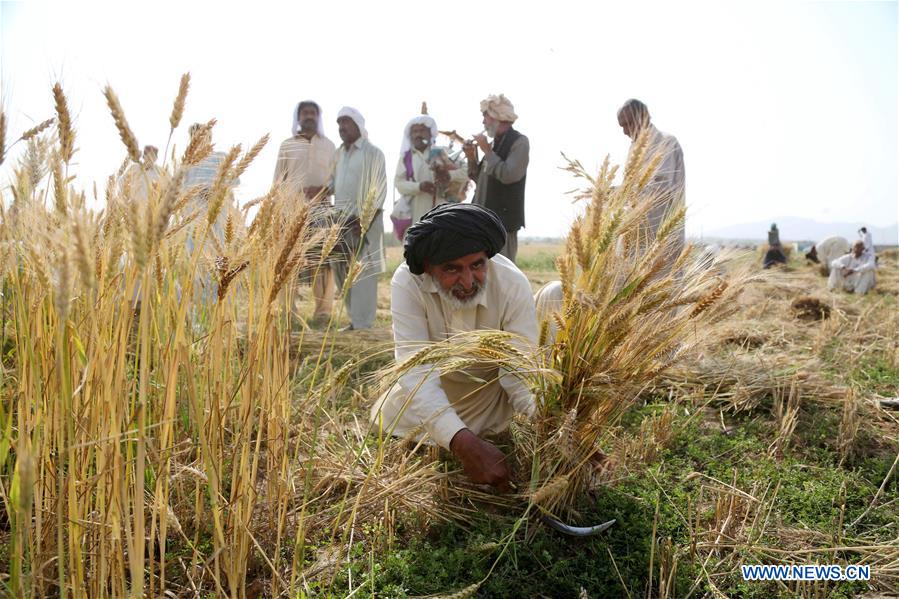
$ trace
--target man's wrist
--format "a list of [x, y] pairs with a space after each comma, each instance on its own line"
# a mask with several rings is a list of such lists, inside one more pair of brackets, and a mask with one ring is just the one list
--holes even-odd
[[454, 454], [458, 454], [459, 451], [464, 451], [466, 447], [468, 447], [471, 441], [471, 437], [478, 438], [467, 428], [462, 428], [454, 434], [449, 443], [449, 449]]

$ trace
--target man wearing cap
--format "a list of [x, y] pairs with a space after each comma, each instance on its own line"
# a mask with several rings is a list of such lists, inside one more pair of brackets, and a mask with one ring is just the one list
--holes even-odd
[[355, 108], [345, 107], [339, 111], [337, 121], [340, 136], [343, 143], [337, 150], [335, 167], [331, 185], [334, 195], [334, 207], [352, 222], [353, 233], [360, 243], [355, 255], [334, 264], [339, 288], [343, 288], [349, 272], [349, 265], [354, 259], [363, 267], [346, 295], [345, 300], [351, 323], [347, 330], [370, 329], [375, 321], [377, 305], [377, 287], [378, 275], [385, 270], [382, 209], [386, 196], [386, 176], [384, 153], [369, 141], [363, 116]]
[[[497, 253], [506, 244], [506, 231], [495, 213], [478, 205], [446, 203], [431, 210], [408, 229], [404, 242], [404, 262], [396, 271], [391, 282], [391, 304], [396, 361], [405, 360], [430, 343], [444, 341], [457, 333], [478, 330], [502, 330], [517, 335], [515, 342], [526, 354], [535, 350], [538, 335], [535, 304], [527, 277], [507, 258]], [[497, 368], [484, 367], [440, 374], [427, 364], [411, 368], [372, 409], [372, 421], [398, 437], [423, 428], [435, 443], [450, 450], [459, 458], [467, 475], [475, 482], [506, 488], [509, 475], [502, 452], [483, 437], [506, 429], [515, 413], [533, 414], [536, 402], [526, 385], [512, 374], [499, 372]]]
[[[284, 184], [283, 194], [289, 201], [310, 200], [317, 198], [322, 208], [330, 207], [329, 185], [336, 149], [332, 141], [325, 137], [320, 106], [312, 100], [305, 100], [298, 103], [293, 112], [292, 136], [281, 143], [274, 173], [273, 184]], [[330, 265], [326, 263], [313, 266], [312, 291], [315, 303], [312, 324], [321, 326], [330, 319], [334, 297], [334, 278]]]
[[[526, 176], [529, 159], [529, 139], [513, 128], [513, 124], [517, 119], [512, 103], [503, 94], [498, 96], [492, 95], [481, 102], [480, 107], [486, 132], [494, 140], [492, 146], [483, 134], [475, 135], [473, 143], [468, 143], [463, 147], [468, 163], [469, 177], [477, 183], [473, 203], [491, 209], [499, 216], [507, 232], [507, 240], [500, 253], [514, 262], [517, 252], [517, 231], [525, 226], [525, 212], [524, 207]], [[485, 156], [478, 162], [478, 147]]]

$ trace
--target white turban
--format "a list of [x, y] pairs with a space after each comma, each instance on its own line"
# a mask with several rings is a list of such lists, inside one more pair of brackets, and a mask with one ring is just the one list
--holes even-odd
[[311, 100], [305, 100], [297, 103], [293, 113], [293, 119], [292, 132], [294, 136], [298, 136], [301, 130], [301, 125], [299, 121], [299, 114], [300, 106], [304, 104], [309, 104], [314, 105], [317, 109], [318, 115], [316, 129], [317, 134], [321, 137], [324, 137], [324, 131], [322, 113], [320, 106], [315, 102]]
[[344, 106], [338, 113], [337, 118], [348, 117], [353, 120], [359, 129], [362, 139], [368, 139], [368, 133], [365, 127], [365, 120], [359, 111], [352, 107]]
[[428, 115], [419, 115], [409, 121], [405, 127], [401, 148], [401, 156], [412, 149], [411, 136], [411, 130], [414, 125], [425, 125], [429, 127], [431, 134], [431, 145], [433, 146], [436, 141], [438, 130], [436, 122], [433, 118]]
[[512, 102], [502, 94], [498, 95], [491, 95], [480, 102], [480, 108], [482, 113], [486, 113], [490, 116], [500, 121], [509, 122], [513, 122], [517, 119]]

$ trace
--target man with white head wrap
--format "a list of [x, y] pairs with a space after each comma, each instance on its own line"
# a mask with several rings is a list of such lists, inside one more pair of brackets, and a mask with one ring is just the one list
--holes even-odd
[[874, 248], [873, 240], [871, 232], [864, 225], [858, 231], [860, 238], [863, 242], [866, 252], [875, 253]]
[[298, 103], [293, 113], [292, 136], [281, 143], [274, 173], [273, 183], [287, 183], [286, 195], [291, 198], [299, 198], [301, 191], [307, 199], [313, 198], [328, 185], [336, 149], [334, 144], [324, 134], [321, 111], [317, 103], [309, 99]]
[[[489, 95], [480, 105], [486, 131], [494, 140], [492, 146], [484, 135], [476, 135], [473, 143], [466, 144], [464, 149], [468, 162], [468, 175], [477, 185], [473, 203], [489, 208], [499, 216], [507, 232], [507, 241], [500, 253], [514, 262], [517, 251], [517, 231], [525, 226], [525, 212], [524, 208], [526, 173], [529, 160], [529, 139], [513, 128], [513, 124], [517, 119], [512, 103], [503, 95]], [[484, 154], [484, 158], [478, 161], [477, 148]]]
[[467, 178], [467, 173], [452, 162], [445, 150], [434, 146], [438, 131], [436, 121], [428, 115], [420, 115], [410, 120], [405, 127], [399, 160], [396, 170], [394, 183], [398, 193], [411, 199], [412, 223], [417, 222], [427, 212], [437, 205], [449, 201], [459, 202], [462, 198], [452, 196], [450, 182], [464, 182]]
[[[322, 115], [319, 105], [310, 99], [298, 103], [293, 112], [292, 136], [281, 143], [273, 179], [274, 184], [284, 183], [285, 187], [283, 194], [290, 201], [311, 200], [318, 197], [323, 207], [330, 207], [328, 187], [335, 157], [336, 147], [324, 134]], [[316, 325], [325, 324], [330, 318], [334, 297], [334, 279], [330, 264], [315, 265], [312, 280], [312, 292], [315, 304], [312, 323]]]
[[[371, 328], [376, 316], [378, 275], [385, 270], [382, 209], [386, 196], [386, 170], [383, 152], [368, 141], [364, 118], [355, 108], [345, 107], [339, 111], [337, 121], [342, 144], [337, 150], [335, 167], [331, 185], [334, 195], [334, 207], [352, 220], [355, 235], [362, 238], [362, 245], [353, 259], [360, 261], [362, 269], [344, 298], [351, 321], [350, 330]], [[339, 288], [343, 288], [348, 274], [349, 261], [341, 261], [334, 264]]]

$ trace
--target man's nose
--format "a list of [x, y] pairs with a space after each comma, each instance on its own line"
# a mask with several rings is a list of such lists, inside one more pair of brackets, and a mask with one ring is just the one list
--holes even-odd
[[469, 270], [464, 270], [460, 275], [460, 281], [466, 291], [472, 288], [473, 282], [473, 273]]

